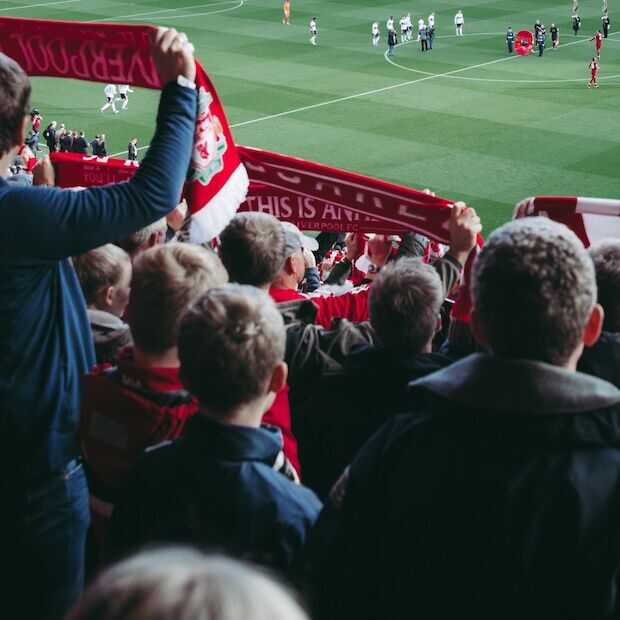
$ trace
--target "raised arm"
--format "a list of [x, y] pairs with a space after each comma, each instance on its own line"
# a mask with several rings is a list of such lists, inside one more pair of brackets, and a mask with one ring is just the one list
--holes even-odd
[[154, 58], [164, 87], [161, 95], [156, 130], [147, 155], [132, 180], [128, 182], [78, 191], [41, 187], [8, 189], [0, 186], [0, 217], [4, 223], [0, 237], [0, 252], [6, 257], [28, 257], [46, 259], [58, 259], [81, 253], [111, 241], [119, 240], [164, 216], [178, 204], [190, 160], [197, 107], [197, 95], [195, 89], [177, 84], [177, 76], [182, 75], [192, 84], [195, 78], [195, 67], [192, 46], [185, 35], [172, 29], [161, 29], [154, 42]]

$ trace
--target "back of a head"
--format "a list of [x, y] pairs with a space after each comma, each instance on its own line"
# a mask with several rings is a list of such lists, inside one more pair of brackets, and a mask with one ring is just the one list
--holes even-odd
[[283, 320], [274, 302], [266, 293], [253, 287], [242, 285], [231, 285], [222, 288], [210, 290], [192, 305], [183, 319], [179, 334], [179, 358], [181, 362], [181, 375], [186, 386], [208, 411], [218, 414], [232, 413], [239, 406], [255, 401], [266, 393], [267, 385], [276, 366], [284, 359], [285, 333]]
[[164, 243], [166, 234], [167, 226], [166, 219], [163, 218], [137, 231], [127, 238], [116, 243], [121, 247], [134, 259], [142, 252], [156, 245]]
[[582, 244], [573, 232], [563, 225], [541, 217], [512, 221], [493, 232], [485, 243], [475, 262], [472, 278], [472, 297], [477, 319], [491, 350], [499, 356], [540, 361], [563, 366], [581, 343], [582, 335], [596, 300], [596, 284], [593, 264]]
[[421, 352], [432, 339], [436, 330], [443, 298], [443, 290], [440, 278], [434, 268], [417, 258], [402, 258], [383, 267], [370, 290], [370, 321], [379, 339], [385, 347], [395, 351], [414, 354]]
[[66, 620], [136, 620], [146, 618], [150, 620], [308, 620], [306, 615], [288, 592], [280, 585], [265, 575], [236, 561], [217, 556], [207, 557], [190, 549], [175, 548], [143, 553], [110, 568], [99, 576], [68, 616]]
[[263, 213], [254, 213], [244, 212], [236, 215], [220, 235], [220, 256], [229, 274], [231, 282], [255, 286], [260, 288], [270, 285], [280, 271], [285, 261], [285, 236], [281, 223], [274, 216]]
[[598, 293], [598, 302], [603, 308], [605, 315], [603, 329], [607, 331], [616, 333], [620, 332], [620, 239], [606, 239], [590, 246], [589, 253], [594, 263]]
[[108, 287], [116, 285], [120, 281], [123, 274], [123, 270], [131, 267], [130, 258], [126, 252], [119, 247], [112, 244], [107, 244], [73, 258], [73, 264], [81, 286], [87, 305], [96, 305], [99, 292]]
[[201, 247], [182, 243], [170, 243], [154, 247], [141, 254], [135, 261], [130, 299], [127, 311], [127, 316], [135, 345], [147, 353], [160, 354], [176, 346], [179, 324], [186, 309], [210, 288], [220, 286], [227, 282], [227, 274], [217, 255]]
[[0, 157], [18, 145], [20, 129], [29, 110], [31, 86], [28, 76], [16, 62], [5, 55], [0, 53], [0, 100]]

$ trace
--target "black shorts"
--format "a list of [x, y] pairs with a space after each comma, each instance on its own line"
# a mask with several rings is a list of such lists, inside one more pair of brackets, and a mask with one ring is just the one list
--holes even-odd
[[127, 95], [124, 93], [120, 93], [120, 96], [121, 100], [125, 100], [127, 99]]
[[107, 103], [112, 103], [114, 99], [114, 97], [106, 97], [107, 101]]

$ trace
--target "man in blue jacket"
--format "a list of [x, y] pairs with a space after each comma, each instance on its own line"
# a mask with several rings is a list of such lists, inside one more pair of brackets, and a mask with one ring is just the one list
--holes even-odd
[[[161, 29], [153, 43], [153, 54], [163, 87], [155, 134], [145, 161], [130, 182], [77, 192], [47, 187], [16, 187], [3, 180], [24, 138], [28, 121], [31, 86], [28, 77], [16, 63], [0, 53], [0, 216], [3, 222], [0, 239], [0, 434], [4, 442], [0, 453], [2, 505], [0, 523], [8, 578], [4, 582], [9, 607], [19, 604], [19, 618], [60, 618], [82, 589], [85, 535], [89, 522], [87, 489], [76, 440], [81, 376], [90, 370], [95, 360], [83, 294], [68, 258], [128, 235], [166, 215], [176, 206], [190, 160], [197, 105], [193, 48], [183, 33]], [[51, 166], [41, 177], [53, 185]]]
[[565, 227], [541, 217], [514, 221], [493, 232], [476, 259], [472, 280], [472, 327], [477, 339], [490, 353], [473, 355], [410, 385], [417, 404], [414, 415], [393, 419], [366, 445], [332, 491], [330, 505], [322, 512], [316, 534], [320, 552], [314, 557], [321, 607], [315, 618], [435, 618], [520, 619], [617, 618], [620, 610], [617, 582], [620, 559], [620, 391], [610, 383], [574, 370], [584, 347], [595, 343], [601, 331], [603, 311], [596, 301], [597, 290], [593, 264], [578, 238]]

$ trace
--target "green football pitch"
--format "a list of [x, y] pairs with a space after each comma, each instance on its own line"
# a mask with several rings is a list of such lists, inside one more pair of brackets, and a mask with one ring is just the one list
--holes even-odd
[[[237, 142], [307, 158], [419, 188], [430, 188], [446, 198], [465, 200], [480, 211], [487, 232], [510, 217], [515, 202], [530, 195], [545, 194], [620, 197], [620, 32], [613, 31], [620, 18], [611, 5], [612, 31], [602, 50], [601, 86], [597, 91], [585, 88], [594, 44], [588, 40], [600, 26], [601, 0], [580, 0], [583, 29], [576, 38], [570, 28], [571, 0], [461, 0], [457, 3], [446, 0], [292, 0], [292, 25], [282, 25], [282, 0], [24, 0], [0, 0], [0, 15], [64, 19], [139, 22], [168, 25], [187, 32], [223, 101]], [[102, 84], [35, 79], [34, 103], [44, 114], [44, 122], [55, 119], [88, 134], [107, 133], [109, 153], [125, 153], [128, 139], [136, 135], [144, 146], [152, 135], [157, 93], [138, 89], [131, 96], [128, 110], [116, 115], [98, 111], [104, 101]], [[422, 54], [415, 42], [399, 46], [390, 64], [385, 56], [385, 20], [391, 15], [397, 18], [410, 11], [414, 22], [434, 10], [437, 28], [434, 51]], [[505, 47], [505, 27], [531, 30], [537, 17], [549, 28], [553, 21], [560, 27], [560, 48], [547, 47], [544, 56], [508, 57]], [[458, 7], [465, 12], [465, 37], [454, 37], [453, 18]], [[317, 48], [309, 44], [308, 21], [316, 15], [320, 31]], [[381, 47], [372, 48], [369, 28], [375, 19], [381, 26]]]

